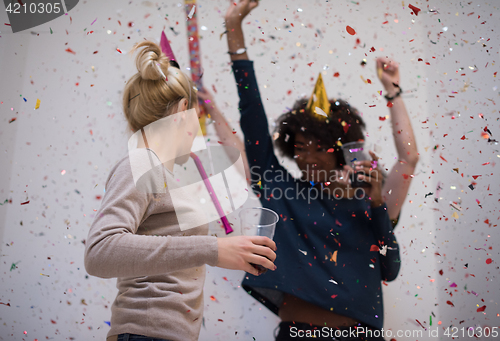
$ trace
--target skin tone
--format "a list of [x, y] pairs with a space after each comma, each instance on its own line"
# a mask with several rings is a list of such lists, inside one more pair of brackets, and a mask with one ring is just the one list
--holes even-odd
[[[414, 172], [418, 159], [418, 155], [414, 136], [409, 117], [402, 98], [400, 96], [392, 100], [393, 105], [390, 110], [392, 129], [398, 153], [398, 163], [391, 169], [382, 189], [382, 173], [374, 161], [378, 161], [378, 157], [374, 153], [370, 152], [372, 160], [355, 162], [356, 171], [365, 171], [366, 176], [361, 175], [359, 179], [367, 182], [372, 185], [367, 193], [371, 201], [372, 208], [380, 206], [387, 202], [389, 216], [392, 220], [397, 218], [407, 194], [411, 181], [411, 177], [404, 178], [403, 174], [410, 175]], [[284, 321], [293, 321], [311, 323], [317, 325], [334, 327], [354, 325], [357, 321], [345, 316], [330, 312], [290, 295], [286, 294], [279, 315]], [[236, 2], [231, 1], [225, 17], [227, 33], [228, 50], [234, 52], [241, 48], [245, 47], [242, 25], [242, 21], [252, 10], [258, 6], [258, 1], [252, 0], [242, 0]], [[296, 137], [295, 154], [300, 157], [295, 158], [300, 169], [306, 169], [307, 165], [318, 173], [320, 169], [329, 170], [337, 163], [333, 155], [325, 155], [323, 146], [315, 142], [308, 143], [311, 139], [298, 133]], [[399, 69], [398, 64], [388, 58], [378, 58], [376, 62], [379, 78], [389, 96], [393, 96], [400, 90], [393, 84], [399, 84]], [[231, 61], [240, 60], [248, 60], [247, 52], [236, 55], [230, 55]], [[335, 186], [348, 186], [346, 176], [343, 179], [331, 184]], [[352, 168], [345, 166], [343, 170], [354, 172]], [[311, 177], [312, 173], [306, 173], [306, 178]]]

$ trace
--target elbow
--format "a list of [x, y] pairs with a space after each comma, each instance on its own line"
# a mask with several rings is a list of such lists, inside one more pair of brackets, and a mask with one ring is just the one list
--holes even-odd
[[396, 272], [387, 274], [386, 275], [384, 281], [386, 282], [390, 282], [394, 281], [397, 277], [399, 271]]
[[112, 278], [112, 276], [109, 276], [102, 271], [102, 266], [99, 265], [103, 263], [99, 261], [99, 258], [92, 249], [92, 248], [85, 250], [84, 261], [84, 266], [87, 273], [92, 276], [106, 279], [108, 278]]

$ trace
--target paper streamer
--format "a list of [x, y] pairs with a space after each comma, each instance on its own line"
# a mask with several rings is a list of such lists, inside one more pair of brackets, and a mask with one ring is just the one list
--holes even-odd
[[[202, 89], [202, 82], [200, 77], [202, 73], [199, 43], [199, 36], [197, 22], [197, 11], [198, 7], [196, 4], [196, 0], [185, 0], [185, 6], [187, 22], [187, 33], [190, 64], [191, 73], [192, 79], [198, 89]], [[206, 116], [203, 109], [203, 106], [200, 105], [201, 116], [200, 123], [203, 135], [206, 136], [206, 127], [205, 120]]]
[[199, 158], [195, 153], [190, 153], [191, 157], [194, 161], [203, 180], [212, 200], [217, 211], [223, 224], [226, 234], [233, 232], [233, 230], [230, 225], [223, 211], [220, 203], [217, 197], [204, 168]]

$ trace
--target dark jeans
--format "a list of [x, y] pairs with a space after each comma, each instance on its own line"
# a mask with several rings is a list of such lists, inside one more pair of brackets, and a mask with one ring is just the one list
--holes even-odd
[[119, 334], [118, 337], [117, 341], [168, 341], [170, 340], [156, 338], [133, 334], [125, 333], [123, 334]]
[[281, 322], [279, 326], [279, 332], [276, 338], [276, 341], [356, 341], [385, 341], [380, 330], [372, 328], [365, 324], [361, 323], [355, 326], [338, 328], [333, 328], [311, 325], [306, 323], [288, 322]]

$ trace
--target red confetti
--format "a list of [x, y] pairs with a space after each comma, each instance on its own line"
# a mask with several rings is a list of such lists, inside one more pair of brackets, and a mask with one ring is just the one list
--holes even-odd
[[461, 140], [465, 140], [466, 138], [464, 134], [461, 138]]
[[337, 297], [339, 295], [335, 295], [335, 294], [330, 297], [333, 298], [333, 299]]
[[223, 277], [224, 280], [227, 281], [228, 281], [227, 277]]
[[315, 62], [311, 62], [306, 65], [310, 66]]
[[216, 299], [213, 295], [211, 297], [210, 295], [210, 299], [213, 301], [216, 301]]
[[65, 51], [76, 55], [76, 54], [71, 48], [67, 48]]
[[356, 32], [352, 27], [348, 26], [346, 26], [346, 31], [351, 35], [355, 35], [356, 33]]
[[373, 84], [372, 83], [370, 79], [367, 79], [367, 83], [369, 84]]
[[483, 312], [485, 310], [486, 306], [485, 305], [477, 309], [477, 312]]
[[370, 251], [380, 251], [380, 250], [379, 246], [375, 245], [371, 245]]
[[98, 52], [99, 51], [94, 51], [93, 54], [97, 54]]
[[8, 123], [12, 123], [12, 122], [16, 121], [17, 118], [13, 117], [15, 118], [12, 118], [11, 121], [10, 119]]
[[28, 201], [21, 203], [21, 205], [29, 204], [30, 201], [28, 199]]
[[334, 152], [334, 148], [331, 148], [326, 151], [329, 153], [333, 153]]
[[58, 323], [57, 322], [51, 319], [51, 323], [54, 324]]
[[454, 306], [454, 304], [450, 301], [449, 300], [446, 302], [449, 306], [450, 304], [453, 308]]
[[490, 258], [489, 257], [486, 261], [486, 264], [491, 264], [492, 263], [492, 259]]
[[446, 162], [448, 162], [445, 158], [440, 155], [440, 158]]
[[119, 48], [115, 49], [120, 53], [122, 53], [122, 52]]
[[389, 107], [389, 108], [393, 107], [393, 103], [390, 101], [387, 102], [387, 107]]
[[335, 72], [333, 76], [335, 77], [339, 77], [340, 76], [339, 72]]
[[439, 270], [439, 274], [442, 275], [443, 275], [443, 270], [441, 270], [443, 269]]
[[412, 9], [414, 14], [417, 16], [418, 16], [418, 12], [419, 12], [422, 10], [410, 4], [409, 5], [408, 7]]
[[380, 122], [381, 121], [385, 121], [386, 119], [385, 115], [384, 117], [379, 117]]
[[95, 196], [96, 200], [99, 200], [103, 197], [101, 195], [97, 195]]

